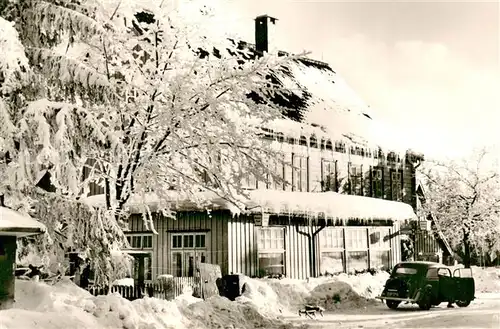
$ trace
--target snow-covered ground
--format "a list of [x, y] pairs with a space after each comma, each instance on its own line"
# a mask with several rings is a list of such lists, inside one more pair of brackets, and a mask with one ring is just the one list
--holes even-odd
[[[34, 327], [46, 329], [72, 328], [79, 329], [99, 329], [103, 328], [132, 329], [188, 328], [199, 329], [231, 328], [235, 329], [272, 328], [282, 328], [307, 327], [312, 324], [298, 321], [297, 311], [307, 303], [320, 305], [333, 315], [360, 313], [367, 315], [375, 309], [381, 308], [382, 304], [372, 298], [380, 293], [388, 276], [384, 271], [373, 275], [367, 273], [356, 276], [344, 274], [333, 277], [314, 278], [308, 281], [287, 279], [257, 279], [245, 278], [246, 286], [245, 293], [234, 302], [222, 297], [214, 297], [205, 301], [192, 297], [189, 290], [173, 301], [146, 298], [130, 302], [115, 294], [95, 297], [68, 281], [61, 281], [52, 286], [39, 282], [17, 280], [16, 285], [16, 303], [14, 309], [0, 311], [0, 329], [22, 329]], [[490, 293], [500, 292], [500, 268], [483, 269], [473, 268], [476, 281], [478, 302], [491, 296], [499, 296]]]

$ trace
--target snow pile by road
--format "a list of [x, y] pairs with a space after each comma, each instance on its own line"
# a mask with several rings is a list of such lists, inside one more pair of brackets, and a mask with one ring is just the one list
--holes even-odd
[[35, 327], [46, 329], [64, 329], [68, 328], [81, 329], [202, 329], [236, 328], [240, 329], [267, 328], [297, 328], [293, 325], [284, 323], [276, 317], [266, 316], [250, 304], [246, 303], [231, 302], [226, 298], [216, 296], [205, 301], [191, 296], [192, 290], [186, 289], [184, 294], [178, 297], [173, 302], [154, 298], [144, 298], [130, 302], [116, 293], [109, 295], [95, 297], [86, 291], [78, 287], [70, 281], [63, 281], [50, 285], [40, 282], [17, 280], [16, 285], [16, 302], [14, 308], [0, 312], [0, 329], [23, 329]]
[[500, 267], [491, 267], [483, 268], [475, 266], [472, 266], [472, 270], [475, 282], [476, 293], [500, 293]]
[[192, 304], [188, 307], [182, 310], [183, 315], [190, 320], [191, 324], [190, 328], [207, 328], [211, 329], [228, 328], [234, 329], [275, 328], [285, 329], [288, 328], [301, 328], [289, 323], [286, 323], [274, 316], [266, 316], [250, 303], [233, 302], [228, 299], [223, 297], [216, 296], [206, 300], [205, 302]]
[[189, 319], [184, 318], [180, 312], [178, 301], [168, 301], [149, 298], [141, 299], [131, 302], [116, 294], [95, 297], [86, 291], [76, 286], [70, 281], [63, 281], [53, 285], [49, 285], [39, 282], [17, 280], [16, 285], [16, 301], [14, 309], [6, 310], [0, 313], [1, 329], [22, 329], [36, 327], [47, 329], [71, 328], [78, 329], [104, 328], [135, 329], [147, 329], [174, 328], [178, 329], [191, 328]]
[[245, 283], [245, 290], [242, 297], [237, 298], [238, 302], [251, 304], [263, 314], [282, 315], [297, 314], [297, 310], [303, 308], [306, 303], [321, 306], [328, 310], [352, 308], [363, 308], [378, 303], [374, 298], [382, 292], [385, 282], [390, 275], [386, 272], [379, 272], [374, 275], [367, 273], [356, 275], [341, 274], [337, 276], [329, 277], [313, 278], [308, 281], [304, 280], [284, 279], [280, 280], [274, 279], [266, 279], [262, 280], [246, 278]]

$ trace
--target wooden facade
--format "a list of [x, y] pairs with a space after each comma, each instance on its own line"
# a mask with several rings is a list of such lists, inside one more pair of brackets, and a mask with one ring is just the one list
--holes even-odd
[[[292, 220], [288, 223], [272, 223], [266, 227], [256, 226], [253, 215], [234, 216], [228, 211], [214, 211], [209, 214], [204, 212], [178, 212], [176, 219], [155, 217], [154, 222], [157, 235], [146, 229], [141, 215], [134, 215], [130, 218], [128, 237], [151, 237], [152, 243], [136, 245], [132, 250], [151, 253], [151, 263], [144, 268], [151, 273], [144, 276], [151, 281], [159, 275], [166, 274], [177, 276], [193, 276], [193, 265], [196, 260], [219, 265], [223, 274], [242, 274], [254, 277], [281, 274], [291, 278], [304, 279], [312, 276], [310, 263], [311, 259], [311, 247], [308, 235], [314, 233], [319, 227], [302, 225]], [[353, 272], [376, 267], [389, 268], [402, 259], [399, 233], [399, 223], [395, 222], [392, 226], [385, 223], [374, 223], [370, 226], [328, 226], [321, 230], [314, 241], [316, 253], [314, 260], [319, 275], [334, 274], [340, 272]], [[324, 265], [332, 261], [327, 257], [333, 254], [339, 256], [332, 266]], [[273, 262], [277, 257], [282, 257], [282, 262], [266, 263], [269, 259]], [[331, 232], [335, 232], [339, 238], [335, 243]], [[196, 237], [203, 235], [205, 243], [201, 243]], [[355, 259], [358, 254], [364, 255], [361, 261]], [[376, 258], [381, 253], [388, 256]], [[347, 238], [356, 232], [355, 238]], [[273, 235], [272, 231], [281, 233]], [[181, 245], [177, 237], [181, 237]], [[265, 269], [271, 269], [268, 273]]]

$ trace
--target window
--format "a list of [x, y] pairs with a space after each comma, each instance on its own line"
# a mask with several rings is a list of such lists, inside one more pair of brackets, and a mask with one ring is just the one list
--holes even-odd
[[347, 263], [347, 267], [349, 272], [361, 271], [366, 270], [368, 267], [368, 251], [350, 251], [348, 252]]
[[312, 136], [310, 138], [310, 147], [313, 148], [317, 148], [318, 146], [316, 137]]
[[371, 179], [371, 185], [372, 197], [379, 198], [383, 198], [383, 173], [381, 168], [374, 168], [373, 170], [372, 168]]
[[277, 132], [276, 135], [277, 141], [281, 143], [285, 142], [284, 141], [284, 137], [283, 133], [279, 132]]
[[391, 233], [391, 229], [387, 227], [378, 227], [374, 228], [370, 228], [369, 232], [370, 264], [370, 268], [382, 269], [386, 270], [386, 269], [390, 268], [391, 246], [390, 243]]
[[207, 260], [207, 253], [206, 246], [207, 244], [206, 233], [177, 233], [171, 235], [172, 274], [177, 277], [191, 277], [195, 275], [195, 268], [197, 262], [205, 263]]
[[269, 166], [274, 169], [274, 174], [280, 178], [279, 180], [277, 179], [273, 179], [273, 177], [268, 176], [267, 188], [277, 190], [284, 190], [284, 170], [285, 172], [284, 164], [283, 160], [274, 160], [270, 159], [269, 162]]
[[307, 146], [307, 140], [305, 136], [301, 136], [299, 140], [299, 144], [302, 146]]
[[308, 191], [308, 158], [300, 156], [293, 155], [292, 160], [292, 191], [299, 191], [304, 192]]
[[320, 261], [320, 272], [322, 275], [329, 274], [333, 274], [345, 271], [349, 273], [357, 271], [365, 270], [369, 268], [386, 269], [390, 268], [392, 255], [391, 250], [391, 227], [326, 227], [319, 233]]
[[285, 246], [285, 233], [284, 228], [278, 227], [269, 227], [267, 228], [261, 228], [258, 233], [258, 256], [259, 276], [265, 276], [281, 274], [285, 274], [284, 260]]
[[346, 153], [346, 147], [345, 143], [341, 142], [337, 142], [339, 141], [335, 142], [335, 151], [338, 152], [342, 153]]
[[129, 244], [131, 248], [136, 249], [152, 249], [153, 245], [152, 240], [152, 235], [150, 234], [127, 234], [126, 232], [126, 237]]
[[391, 174], [391, 192], [392, 196], [391, 200], [396, 201], [402, 201], [402, 175], [401, 171], [397, 170], [399, 171], [392, 171]]
[[333, 148], [331, 140], [327, 140], [325, 146], [326, 150], [333, 150]]
[[345, 228], [346, 244], [347, 271], [350, 272], [364, 270], [368, 268], [368, 249], [367, 228]]
[[451, 276], [451, 271], [447, 268], [439, 268], [438, 271], [438, 276], [452, 277]]
[[320, 233], [320, 245], [322, 250], [331, 249], [344, 249], [343, 233], [343, 229], [341, 228], [324, 228]]
[[343, 228], [333, 228], [329, 227], [324, 229], [320, 233], [320, 274], [325, 275], [330, 275], [344, 272], [345, 267], [344, 256], [344, 251]]
[[438, 269], [436, 268], [429, 268], [426, 275], [426, 278], [431, 279], [437, 279], [439, 278], [438, 273]]
[[322, 179], [321, 177], [322, 187], [322, 191], [337, 191], [336, 165], [335, 161], [323, 160], [322, 159], [321, 167], [321, 171]]
[[272, 130], [267, 128], [262, 128], [262, 133], [263, 139], [268, 140], [274, 141], [274, 134]]
[[398, 274], [408, 274], [410, 275], [417, 274], [417, 269], [413, 268], [405, 267], [398, 267], [395, 273]]
[[242, 183], [242, 187], [246, 189], [256, 189], [257, 187], [257, 180], [254, 174], [250, 173], [248, 173], [245, 178], [244, 178]]
[[351, 164], [350, 167], [350, 193], [354, 195], [363, 195], [362, 173], [362, 168], [360, 165], [359, 167]]
[[367, 236], [367, 229], [365, 228], [347, 228], [345, 229], [346, 239], [346, 249], [353, 250], [364, 250], [368, 249]]
[[292, 178], [293, 172], [293, 168], [291, 162], [286, 162], [288, 163], [284, 163], [283, 176], [284, 181], [282, 189], [286, 191], [291, 191], [292, 189], [293, 183]]
[[344, 272], [345, 267], [343, 251], [322, 251], [320, 261], [321, 261], [320, 272], [321, 275], [333, 275]]
[[369, 228], [369, 236], [370, 248], [383, 249], [390, 249], [390, 235], [391, 229], [388, 227], [377, 227], [373, 228]]

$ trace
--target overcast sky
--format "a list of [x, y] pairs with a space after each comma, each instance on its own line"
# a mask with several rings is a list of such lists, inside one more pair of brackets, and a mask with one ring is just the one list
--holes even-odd
[[410, 138], [409, 143], [431, 156], [441, 155], [460, 156], [473, 147], [496, 142], [500, 123], [500, 29], [499, 22], [500, 10], [499, 1], [480, 2], [448, 1], [321, 1], [261, 0], [220, 0], [225, 3], [221, 27], [233, 29], [245, 39], [254, 42], [253, 17], [262, 14], [268, 14], [280, 19], [272, 28], [272, 42], [270, 46], [293, 52], [312, 51], [309, 57], [328, 62], [371, 107], [375, 117], [402, 131], [401, 135]]

